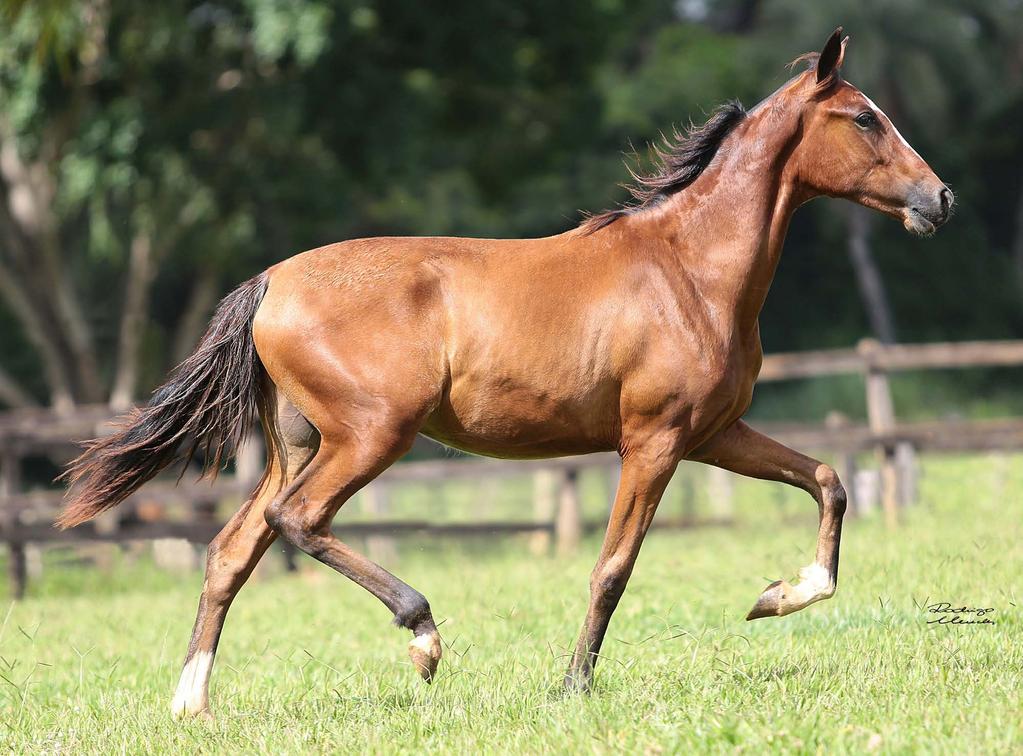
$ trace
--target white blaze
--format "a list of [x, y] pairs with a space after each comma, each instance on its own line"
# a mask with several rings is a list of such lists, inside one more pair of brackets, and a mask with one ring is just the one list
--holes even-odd
[[897, 128], [891, 120], [871, 99], [861, 92], [860, 92], [869, 106], [877, 112], [884, 116], [898, 140], [914, 155], [922, 161], [922, 158], [900, 133]]

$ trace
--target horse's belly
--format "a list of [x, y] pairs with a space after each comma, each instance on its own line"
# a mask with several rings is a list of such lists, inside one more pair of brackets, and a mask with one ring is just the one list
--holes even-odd
[[420, 429], [422, 434], [447, 446], [473, 454], [504, 459], [540, 459], [614, 450], [614, 446], [597, 439], [585, 439], [570, 435], [528, 437], [524, 434], [505, 434], [489, 432], [476, 432], [462, 428], [442, 428], [432, 423]]
[[613, 405], [598, 387], [575, 393], [561, 386], [556, 394], [538, 387], [524, 385], [514, 381], [502, 380], [471, 386], [466, 382], [455, 382], [421, 430], [424, 435], [461, 450], [489, 456], [526, 459], [587, 453], [617, 448], [617, 420], [608, 409]]

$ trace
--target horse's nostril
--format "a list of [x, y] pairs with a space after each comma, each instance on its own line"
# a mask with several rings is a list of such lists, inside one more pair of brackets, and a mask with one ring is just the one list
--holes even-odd
[[943, 211], [947, 213], [951, 207], [954, 201], [954, 194], [946, 187], [940, 191], [941, 206]]

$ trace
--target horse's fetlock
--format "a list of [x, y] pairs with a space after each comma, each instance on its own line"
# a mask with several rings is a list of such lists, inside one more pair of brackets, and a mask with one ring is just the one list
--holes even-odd
[[432, 611], [428, 601], [419, 591], [411, 590], [408, 594], [401, 597], [398, 608], [395, 612], [394, 622], [397, 626], [409, 629], [418, 634], [422, 624], [428, 621], [432, 626]]

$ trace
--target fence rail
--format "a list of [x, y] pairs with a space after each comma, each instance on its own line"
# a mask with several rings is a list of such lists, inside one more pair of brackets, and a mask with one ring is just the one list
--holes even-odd
[[989, 341], [886, 345], [871, 339], [863, 339], [856, 348], [780, 353], [765, 356], [758, 382], [764, 382], [847, 374], [864, 374], [871, 368], [887, 372], [915, 370], [1023, 366], [1023, 341]]
[[[822, 424], [760, 423], [756, 427], [791, 447], [834, 455], [843, 479], [853, 480], [857, 454], [873, 450], [880, 475], [880, 496], [887, 519], [894, 524], [900, 502], [912, 488], [905, 480], [913, 475], [913, 455], [918, 451], [949, 452], [1023, 449], [1023, 418], [897, 422], [888, 379], [891, 372], [950, 368], [1023, 366], [1023, 341], [1003, 341], [889, 345], [866, 339], [855, 348], [766, 355], [758, 382], [769, 382], [856, 373], [864, 377], [868, 422], [855, 424], [836, 416]], [[253, 443], [241, 451], [235, 474], [222, 476], [213, 483], [157, 479], [128, 500], [116, 515], [63, 534], [49, 525], [62, 503], [61, 490], [22, 490], [22, 468], [25, 457], [46, 456], [61, 465], [74, 454], [79, 440], [108, 433], [111, 412], [106, 406], [85, 406], [66, 413], [29, 409], [0, 413], [0, 538], [9, 548], [9, 575], [14, 596], [22, 595], [26, 583], [25, 546], [36, 543], [178, 538], [197, 543], [207, 543], [222, 525], [214, 514], [216, 504], [248, 494], [262, 469], [262, 450]], [[349, 535], [392, 536], [410, 532], [462, 536], [502, 533], [532, 533], [536, 542], [570, 552], [584, 530], [598, 528], [603, 523], [582, 520], [578, 482], [580, 471], [597, 468], [614, 480], [620, 463], [616, 454], [606, 453], [555, 459], [526, 461], [450, 459], [406, 463], [391, 467], [373, 483], [373, 512], [386, 511], [386, 490], [395, 485], [465, 479], [482, 481], [532, 474], [535, 478], [532, 520], [440, 524], [418, 520], [345, 523], [343, 531]], [[165, 513], [176, 506], [184, 508], [184, 519], [174, 520]], [[661, 518], [656, 525], [692, 525], [692, 520], [666, 522]]]

